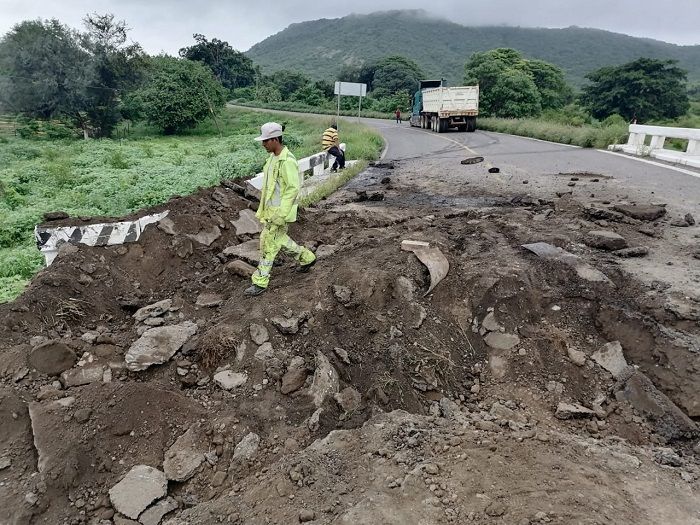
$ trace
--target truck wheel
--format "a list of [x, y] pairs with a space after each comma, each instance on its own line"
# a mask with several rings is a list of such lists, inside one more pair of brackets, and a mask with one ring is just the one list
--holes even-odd
[[430, 118], [430, 128], [433, 132], [437, 132], [436, 121], [436, 117], [432, 116]]
[[472, 116], [467, 118], [466, 132], [474, 132], [476, 129], [476, 117]]
[[448, 119], [440, 118], [439, 118], [437, 123], [438, 129], [437, 128], [438, 133], [444, 133], [447, 131], [449, 122]]
[[461, 132], [466, 132], [467, 130], [467, 125], [465, 124], [461, 124], [463, 125], [459, 125], [458, 130]]

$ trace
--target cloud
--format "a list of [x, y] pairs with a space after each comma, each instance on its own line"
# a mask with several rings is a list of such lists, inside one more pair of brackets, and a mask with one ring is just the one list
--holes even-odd
[[[425, 8], [425, 1], [396, 1], [356, 0], [341, 8], [338, 3], [316, 0], [291, 0], [267, 3], [249, 0], [197, 0], [151, 0], [147, 2], [132, 0], [68, 0], [62, 1], [0, 0], [0, 34], [4, 34], [15, 24], [25, 19], [55, 18], [72, 27], [81, 27], [81, 20], [88, 12], [113, 13], [132, 27], [131, 38], [139, 43], [150, 53], [166, 52], [177, 55], [178, 48], [193, 44], [192, 35], [198, 33], [228, 41], [235, 49], [244, 50], [293, 23], [322, 18], [338, 18], [352, 13], [365, 14], [380, 10]], [[667, 0], [661, 8], [658, 0], [573, 0], [431, 0], [429, 14], [465, 25], [507, 25], [527, 27], [592, 27], [681, 44], [700, 44], [700, 11], [697, 0]]]

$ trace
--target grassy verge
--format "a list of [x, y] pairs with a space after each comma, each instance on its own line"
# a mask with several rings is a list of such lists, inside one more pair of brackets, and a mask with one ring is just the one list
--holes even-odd
[[[296, 112], [329, 115], [337, 115], [337, 109], [333, 108], [322, 108], [315, 106], [311, 106], [295, 102], [276, 102], [272, 103], [241, 101], [235, 100], [231, 103], [241, 106], [274, 110]], [[384, 119], [395, 119], [394, 114], [376, 111], [362, 110], [361, 117]], [[353, 110], [340, 110], [340, 116], [358, 116], [357, 108]]]
[[301, 199], [300, 206], [307, 207], [320, 201], [333, 193], [352, 179], [366, 168], [368, 164], [366, 160], [361, 160], [352, 166], [344, 170], [337, 176], [329, 178], [327, 181], [317, 187], [313, 192]]
[[[209, 120], [185, 135], [164, 137], [145, 125], [134, 125], [124, 139], [116, 140], [33, 140], [10, 138], [0, 140], [0, 302], [7, 302], [17, 296], [43, 264], [43, 259], [35, 245], [33, 229], [45, 212], [61, 210], [73, 216], [120, 216], [164, 202], [177, 195], [188, 195], [203, 187], [214, 186], [224, 179], [231, 179], [254, 174], [262, 169], [266, 153], [254, 139], [262, 123], [273, 120], [286, 122], [285, 140], [298, 159], [320, 151], [320, 138], [330, 119], [284, 115], [229, 109], [218, 120], [218, 126]], [[347, 144], [348, 159], [376, 159], [381, 149], [382, 141], [379, 135], [358, 124], [348, 123], [341, 127], [341, 140]]]
[[628, 134], [628, 125], [595, 126], [591, 125], [573, 126], [537, 119], [513, 119], [491, 118], [479, 118], [477, 127], [482, 130], [499, 132], [551, 141], [559, 143], [575, 145], [587, 148], [607, 148], [608, 145], [626, 143]]

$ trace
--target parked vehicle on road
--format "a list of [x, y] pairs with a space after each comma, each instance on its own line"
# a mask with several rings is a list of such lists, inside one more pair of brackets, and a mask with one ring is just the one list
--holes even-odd
[[474, 132], [476, 128], [476, 119], [478, 114], [479, 98], [479, 86], [468, 86], [446, 87], [443, 80], [420, 80], [419, 89], [414, 96], [413, 111], [410, 120], [411, 126], [429, 129], [439, 133], [445, 132], [450, 128], [456, 128], [460, 131]]

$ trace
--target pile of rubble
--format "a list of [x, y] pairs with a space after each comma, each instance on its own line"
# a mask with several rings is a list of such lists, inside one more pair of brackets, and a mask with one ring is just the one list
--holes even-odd
[[[183, 525], [187, 523], [653, 523], [689, 523], [700, 517], [698, 499], [700, 394], [697, 387], [699, 308], [694, 302], [643, 285], [620, 269], [618, 261], [654, 249], [599, 230], [614, 222], [654, 241], [664, 208], [583, 207], [566, 195], [545, 203], [524, 198], [479, 208], [412, 202], [412, 191], [395, 169], [389, 186], [385, 169], [377, 165], [354, 182], [368, 192], [381, 191], [384, 199], [359, 199], [353, 186], [306, 212], [291, 234], [315, 249], [319, 263], [310, 274], [296, 274], [292, 260], [274, 267], [271, 290], [257, 299], [246, 299], [242, 292], [258, 258], [254, 204], [224, 186], [168, 202], [168, 217], [145, 230], [137, 243], [101, 248], [67, 245], [15, 303], [1, 306], [0, 369], [0, 523]], [[551, 232], [575, 220], [587, 226], [569, 237]]]

